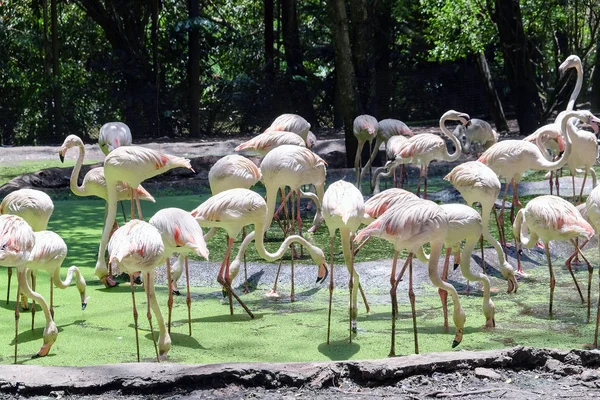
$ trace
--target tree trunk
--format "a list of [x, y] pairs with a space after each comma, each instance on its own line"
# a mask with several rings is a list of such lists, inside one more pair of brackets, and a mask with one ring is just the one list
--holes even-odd
[[[373, 26], [377, 26], [373, 34], [373, 53], [375, 69], [375, 77], [372, 89], [374, 92], [370, 105], [369, 110], [375, 110], [373, 115], [377, 115], [381, 119], [390, 116], [390, 104], [394, 91], [394, 86], [392, 80], [392, 72], [390, 67], [391, 53], [394, 43], [395, 38], [394, 33], [397, 22], [393, 15], [393, 8], [394, 2], [391, 0], [377, 1], [374, 8], [373, 21]], [[394, 118], [403, 118], [405, 117], [396, 115]]]
[[346, 163], [347, 167], [353, 167], [358, 142], [353, 133], [353, 122], [354, 118], [362, 113], [359, 99], [355, 73], [350, 48], [350, 42], [348, 28], [348, 21], [346, 13], [344, 0], [328, 0], [327, 4], [335, 56], [336, 89], [339, 94], [340, 104], [344, 122], [345, 141], [346, 151]]
[[52, 51], [52, 69], [53, 77], [52, 81], [53, 91], [53, 107], [54, 123], [51, 140], [56, 143], [63, 140], [62, 133], [63, 133], [62, 112], [62, 93], [60, 81], [59, 43], [58, 34], [58, 23], [57, 0], [51, 0], [51, 29]]
[[[48, 86], [52, 81], [52, 43], [49, 35], [50, 29], [50, 19], [48, 9], [48, 4], [47, 0], [42, 0], [42, 17], [43, 23], [42, 27], [43, 33], [42, 32], [43, 54], [44, 80]], [[54, 115], [53, 100], [48, 88], [45, 84], [42, 94], [46, 102], [46, 111], [48, 114], [48, 125], [35, 134], [37, 140], [43, 143], [47, 143], [53, 131], [54, 123]]]
[[310, 88], [308, 84], [308, 74], [303, 65], [303, 57], [300, 42], [297, 13], [297, 5], [296, 0], [281, 0], [283, 42], [285, 50], [285, 55], [287, 66], [288, 82], [291, 98], [297, 112], [305, 118], [313, 127], [317, 124], [316, 114], [312, 106], [312, 98]]
[[267, 80], [272, 81], [274, 78], [274, 39], [275, 41], [274, 32], [274, 7], [273, 0], [264, 0], [264, 23], [265, 29], [264, 34], [265, 56], [265, 73]]
[[488, 101], [491, 116], [495, 124], [497, 132], [508, 132], [508, 126], [501, 102], [497, 93], [485, 55], [482, 51], [476, 57], [477, 64]]
[[516, 115], [521, 135], [526, 135], [534, 131], [541, 121], [543, 109], [536, 84], [535, 66], [532, 61], [532, 48], [524, 32], [519, 0], [495, 0], [494, 21], [498, 27], [499, 37], [504, 57], [504, 66], [511, 90], [511, 94], [516, 110]]
[[369, 14], [366, 0], [350, 0], [350, 38], [352, 46], [352, 54], [358, 88], [361, 104], [364, 110], [371, 114], [376, 114], [374, 109], [371, 105], [375, 96], [375, 90], [376, 86], [373, 80], [375, 75], [373, 57], [373, 31]]
[[152, 52], [152, 61], [155, 80], [155, 102], [154, 106], [156, 119], [155, 123], [158, 131], [160, 131], [160, 74], [158, 58], [158, 28], [159, 0], [152, 0], [152, 23], [151, 30]]
[[[191, 25], [189, 33], [188, 80], [188, 105], [190, 117], [190, 137], [200, 137], [200, 70], [199, 59], [200, 55], [199, 42], [199, 31], [195, 24]], [[199, 4], [198, 0], [188, 0], [189, 17], [191, 21], [199, 17]]]
[[600, 37], [598, 37], [596, 44], [596, 56], [591, 79], [591, 85], [592, 89], [591, 94], [591, 110], [594, 114], [598, 115], [600, 112]]

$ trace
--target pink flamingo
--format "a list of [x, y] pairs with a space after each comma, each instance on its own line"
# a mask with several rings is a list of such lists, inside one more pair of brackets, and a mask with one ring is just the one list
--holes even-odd
[[[45, 193], [39, 190], [31, 189], [20, 189], [10, 193], [4, 198], [0, 204], [0, 214], [7, 214], [16, 215], [24, 219], [32, 228], [36, 232], [42, 231], [46, 229], [50, 218], [54, 209], [54, 205], [50, 197]], [[7, 267], [8, 275], [7, 297], [6, 304], [9, 302], [12, 273], [12, 267]], [[22, 296], [21, 303], [24, 310], [28, 309], [27, 296]], [[35, 279], [32, 283], [35, 290]]]
[[[380, 193], [380, 178], [387, 178], [393, 174], [394, 187], [397, 187], [396, 170], [400, 165], [400, 187], [402, 186], [402, 182], [406, 174], [404, 165], [409, 163], [418, 164], [417, 160], [413, 160], [412, 158], [404, 158], [400, 155], [404, 148], [404, 147], [408, 145], [408, 138], [401, 136], [393, 136], [388, 141], [386, 147], [386, 155], [387, 161], [385, 165], [375, 170], [372, 179], [373, 193], [376, 194]], [[418, 190], [420, 190], [420, 178], [419, 183]]]
[[[596, 186], [591, 192], [586, 201], [586, 205], [587, 215], [591, 224], [596, 232], [600, 232], [600, 186]], [[598, 339], [600, 320], [600, 290], [599, 295], [597, 310], [596, 322], [593, 346], [594, 348], [598, 348]], [[598, 243], [598, 249], [600, 254], [600, 240]], [[600, 286], [600, 278], [599, 280], [599, 288]], [[599, 270], [599, 276], [600, 274], [600, 268]], [[589, 308], [589, 301], [588, 306]]]
[[[479, 202], [481, 206], [482, 226], [482, 233], [485, 240], [492, 244], [496, 251], [498, 259], [498, 266], [503, 276], [508, 281], [508, 293], [513, 293], [517, 291], [518, 287], [517, 281], [514, 275], [514, 268], [506, 261], [504, 252], [500, 243], [490, 233], [489, 228], [490, 212], [495, 210], [495, 202], [500, 191], [500, 182], [497, 176], [490, 168], [478, 161], [471, 161], [457, 165], [444, 179], [449, 181], [465, 200], [468, 205], [472, 205]], [[499, 227], [499, 232], [504, 239], [503, 228]], [[482, 266], [484, 262], [482, 258]]]
[[[423, 198], [427, 200], [427, 186], [428, 166], [430, 162], [434, 160], [451, 161], [457, 160], [461, 154], [461, 145], [457, 138], [445, 127], [445, 122], [449, 120], [460, 121], [463, 125], [467, 123], [470, 115], [452, 110], [449, 110], [440, 117], [439, 125], [442, 133], [450, 139], [454, 145], [455, 150], [452, 154], [448, 153], [445, 141], [439, 135], [423, 133], [409, 138], [408, 142], [404, 147], [400, 154], [401, 158], [411, 158], [417, 161], [421, 166], [421, 176], [424, 176], [424, 193]], [[419, 186], [417, 190], [417, 195], [419, 194], [420, 184], [419, 178]]]
[[125, 123], [119, 122], [110, 122], [103, 125], [100, 129], [98, 140], [99, 147], [105, 155], [107, 155], [116, 148], [123, 146], [128, 146], [132, 145], [132, 136], [129, 128]]
[[349, 316], [350, 324], [350, 344], [352, 340], [352, 333], [357, 331], [356, 319], [358, 312], [357, 300], [360, 284], [358, 272], [354, 269], [354, 256], [352, 248], [352, 237], [362, 222], [365, 207], [362, 194], [355, 186], [340, 179], [329, 186], [324, 195], [322, 207], [324, 218], [330, 234], [330, 287], [327, 341], [329, 345], [332, 299], [334, 284], [334, 249], [336, 232], [339, 228], [345, 264], [348, 269], [350, 278], [349, 282], [350, 302]]
[[310, 131], [311, 125], [302, 117], [295, 114], [282, 114], [275, 119], [272, 123], [265, 131], [265, 133], [270, 132], [282, 131], [295, 133], [300, 136], [305, 141], [307, 149], [313, 147], [316, 143], [316, 136]]
[[20, 315], [19, 308], [19, 298], [21, 290], [28, 297], [32, 298], [41, 306], [46, 318], [46, 325], [43, 334], [43, 345], [35, 356], [46, 356], [49, 352], [56, 339], [58, 334], [58, 330], [49, 311], [48, 306], [43, 297], [38, 293], [33, 291], [27, 278], [28, 269], [27, 264], [35, 243], [35, 238], [33, 230], [23, 218], [13, 215], [0, 215], [0, 264], [4, 266], [12, 266], [17, 268], [17, 279], [18, 283], [17, 294], [17, 299], [15, 305], [15, 345], [14, 362], [17, 363], [18, 331], [18, 324]]
[[[415, 352], [418, 353], [418, 345], [416, 324], [415, 303], [412, 278], [412, 258], [414, 253], [420, 251], [425, 243], [430, 243], [431, 252], [428, 263], [429, 278], [435, 286], [451, 293], [454, 307], [453, 318], [456, 328], [456, 332], [452, 347], [456, 347], [462, 340], [464, 326], [466, 319], [464, 312], [460, 304], [457, 291], [454, 287], [440, 278], [438, 271], [438, 264], [443, 244], [448, 232], [448, 218], [442, 208], [433, 202], [426, 200], [416, 199], [392, 207], [365, 228], [358, 232], [354, 240], [355, 244], [371, 236], [379, 237], [393, 243], [395, 252], [406, 248], [409, 252], [409, 298], [411, 303], [415, 341]], [[400, 280], [395, 278], [395, 272], [393, 268], [390, 279], [392, 286], [391, 293], [392, 307], [392, 338], [390, 356], [395, 356], [395, 324], [397, 316], [397, 300], [396, 296], [397, 286]]]
[[258, 135], [249, 140], [238, 145], [234, 150], [237, 151], [241, 151], [246, 150], [257, 154], [263, 156], [275, 148], [282, 145], [292, 145], [306, 147], [304, 139], [297, 134], [292, 132], [280, 131], [274, 131], [272, 132], [266, 132]]
[[[192, 333], [191, 326], [191, 295], [189, 279], [188, 254], [192, 252], [208, 260], [209, 252], [203, 237], [203, 232], [194, 218], [190, 213], [178, 208], [166, 208], [158, 211], [148, 222], [160, 232], [165, 249], [167, 277], [167, 282], [177, 281], [181, 273], [181, 268], [174, 269], [176, 277], [172, 275], [169, 257], [174, 253], [179, 253], [179, 259], [183, 258], [181, 265], [185, 264], [187, 289], [187, 296], [186, 301], [188, 309], [188, 321], [189, 333], [190, 337]], [[173, 291], [169, 289], [168, 310], [168, 331], [170, 332], [173, 301]]]
[[[188, 159], [161, 153], [157, 151], [137, 146], [123, 146], [112, 151], [106, 158], [104, 164], [104, 171], [106, 180], [108, 209], [101, 241], [99, 247], [95, 273], [107, 287], [114, 286], [115, 282], [109, 274], [104, 256], [111, 230], [116, 218], [117, 188], [118, 182], [125, 182], [131, 187], [138, 187], [142, 181], [165, 172], [173, 168], [182, 167], [193, 170]], [[131, 202], [136, 201], [138, 211], [141, 209], [137, 192], [133, 192]], [[141, 211], [139, 217], [142, 218]]]
[[353, 124], [353, 132], [358, 141], [358, 145], [355, 158], [356, 183], [356, 187], [360, 190], [361, 179], [362, 175], [361, 164], [361, 156], [364, 145], [367, 141], [370, 143], [376, 138], [377, 134], [378, 123], [377, 119], [370, 115], [364, 114], [365, 115], [360, 115], [355, 118]]
[[[255, 246], [259, 256], [269, 262], [279, 260], [284, 254], [287, 247], [293, 243], [299, 243], [307, 248], [313, 260], [319, 267], [317, 282], [323, 281], [328, 273], [325, 258], [322, 250], [306, 241], [303, 237], [296, 235], [288, 236], [275, 253], [268, 252], [264, 246], [264, 233], [270, 225], [268, 221], [272, 220], [272, 212], [265, 200], [258, 194], [247, 189], [232, 189], [220, 193], [211, 197], [195, 209], [191, 213], [201, 227], [221, 227], [228, 233], [228, 247], [217, 278], [218, 282], [224, 287], [230, 297], [230, 312], [233, 313], [233, 308], [230, 296], [235, 296], [237, 301], [242, 305], [248, 314], [253, 318], [253, 314], [232, 290], [231, 282], [237, 274], [242, 256], [250, 242], [255, 240]], [[235, 239], [243, 226], [254, 224], [255, 230], [246, 236], [242, 243], [234, 261], [230, 263], [231, 250]], [[292, 291], [290, 297], [294, 299], [293, 276], [293, 263], [292, 265]]]
[[[138, 329], [138, 316], [135, 301], [135, 288], [133, 274], [140, 271], [144, 276], [144, 287], [147, 299], [147, 316], [158, 362], [165, 360], [171, 345], [171, 339], [156, 297], [154, 281], [157, 267], [162, 264], [166, 256], [164, 244], [160, 232], [152, 225], [144, 221], [134, 219], [117, 229], [111, 237], [108, 244], [109, 262], [115, 262], [121, 270], [129, 274], [130, 278], [136, 339], [137, 357], [138, 363], [140, 359]], [[159, 333], [158, 346], [153, 330], [151, 308], [155, 315], [159, 326]]]
[[[528, 249], [540, 238], [544, 244], [550, 275], [550, 292], [549, 313], [552, 314], [553, 296], [555, 285], [555, 279], [550, 256], [549, 245], [549, 240], [556, 240], [571, 241], [577, 250], [578, 246], [573, 239], [580, 237], [587, 239], [594, 235], [594, 230], [571, 203], [557, 196], [545, 195], [532, 199], [523, 209], [519, 210], [513, 225], [513, 231], [517, 248], [517, 260], [520, 265], [521, 245]], [[593, 269], [588, 262], [588, 321], [590, 317], [590, 291]], [[583, 302], [583, 297], [572, 271], [569, 269]], [[526, 236], [528, 231], [530, 236]]]

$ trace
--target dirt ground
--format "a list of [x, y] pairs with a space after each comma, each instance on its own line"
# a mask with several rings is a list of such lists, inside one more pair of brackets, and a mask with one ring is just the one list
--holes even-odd
[[[434, 353], [370, 361], [321, 363], [180, 365], [176, 364], [124, 364], [94, 367], [77, 368], [0, 365], [0, 399], [26, 398], [101, 399], [113, 398], [128, 399], [188, 399], [221, 398], [228, 399], [253, 398], [276, 399], [282, 398], [349, 399], [385, 398], [418, 399], [451, 397], [474, 399], [500, 398], [504, 399], [559, 398], [600, 398], [600, 352], [579, 350], [562, 351], [516, 347], [499, 351]], [[233, 153], [233, 148], [244, 139], [238, 138], [221, 142], [149, 143], [144, 145], [170, 153], [193, 158], [197, 175], [182, 177], [206, 181], [208, 169], [221, 155]], [[347, 170], [334, 171], [334, 166], [342, 166], [345, 158], [342, 136], [333, 134], [320, 141], [315, 150], [327, 160], [331, 168], [328, 179], [334, 180], [351, 172]], [[0, 162], [4, 164], [26, 159], [51, 159], [57, 156], [57, 146], [29, 148], [0, 148]], [[52, 175], [38, 173], [0, 189], [0, 197], [19, 186], [54, 179], [56, 185], [65, 185], [65, 175], [63, 171]], [[103, 158], [96, 145], [87, 145], [87, 157], [99, 160]], [[385, 287], [390, 282], [374, 273], [370, 285]], [[468, 157], [462, 155], [460, 162], [467, 161]], [[215, 283], [197, 281], [198, 285]], [[436, 131], [435, 127], [423, 127], [429, 130]], [[258, 264], [249, 268], [263, 268]], [[342, 273], [338, 279], [345, 279]]]

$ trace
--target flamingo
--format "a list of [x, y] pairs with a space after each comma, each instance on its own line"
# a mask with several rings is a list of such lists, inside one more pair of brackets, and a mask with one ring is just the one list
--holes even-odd
[[[138, 187], [142, 181], [165, 172], [173, 168], [182, 167], [193, 170], [188, 159], [161, 153], [157, 151], [137, 146], [123, 146], [112, 151], [106, 158], [104, 164], [104, 171], [106, 180], [108, 209], [101, 241], [99, 247], [95, 273], [107, 287], [114, 286], [115, 282], [109, 274], [104, 257], [111, 230], [116, 218], [117, 188], [118, 182], [125, 182], [131, 187]], [[135, 198], [138, 209], [140, 211], [139, 198], [136, 192], [133, 192], [132, 204]]]
[[[591, 224], [596, 232], [600, 232], [600, 186], [596, 186], [591, 192], [588, 197], [585, 204], [586, 204], [587, 215]], [[594, 348], [598, 348], [598, 339], [600, 320], [600, 290], [599, 295], [597, 310], [596, 323], [593, 346]], [[600, 240], [597, 246], [600, 254]], [[600, 286], [600, 268], [599, 270], [599, 288]], [[588, 306], [589, 308], [589, 301]]]
[[[234, 295], [236, 299], [245, 309], [248, 314], [253, 318], [253, 314], [235, 294], [231, 287], [231, 280], [235, 278], [239, 267], [241, 258], [250, 242], [255, 240], [255, 246], [259, 256], [269, 262], [279, 260], [284, 254], [287, 247], [293, 243], [299, 243], [307, 248], [313, 260], [319, 267], [317, 282], [324, 281], [328, 272], [323, 251], [298, 235], [288, 236], [275, 253], [268, 252], [264, 246], [264, 234], [270, 224], [266, 222], [272, 220], [272, 212], [267, 202], [258, 194], [250, 190], [238, 188], [225, 191], [211, 197], [195, 209], [191, 213], [201, 227], [207, 227], [217, 226], [224, 229], [228, 235], [228, 246], [217, 280], [227, 291], [229, 296]], [[255, 230], [246, 236], [242, 243], [234, 261], [230, 263], [231, 249], [236, 238], [243, 226], [254, 224]], [[230, 312], [233, 313], [232, 303], [230, 298]], [[292, 300], [294, 295], [292, 282]]]
[[[181, 269], [175, 269], [178, 276], [172, 277], [169, 257], [175, 252], [179, 253], [180, 265], [185, 264], [187, 283], [187, 296], [186, 301], [188, 309], [188, 320], [189, 334], [191, 337], [191, 295], [189, 281], [188, 254], [192, 252], [208, 260], [209, 253], [204, 240], [202, 230], [190, 213], [178, 208], [166, 208], [158, 211], [148, 222], [157, 229], [161, 235], [164, 246], [168, 282], [176, 281], [181, 274]], [[173, 301], [173, 291], [169, 289], [168, 310], [168, 331], [170, 332]]]
[[333, 272], [334, 264], [334, 248], [336, 232], [339, 228], [345, 263], [350, 275], [349, 285], [350, 299], [349, 315], [350, 325], [350, 344], [352, 340], [352, 333], [357, 331], [356, 319], [358, 314], [357, 297], [360, 284], [358, 272], [354, 269], [354, 255], [352, 249], [352, 237], [362, 222], [365, 208], [364, 199], [360, 191], [350, 183], [340, 180], [331, 184], [324, 195], [322, 207], [324, 218], [330, 234], [330, 287], [327, 341], [329, 345], [330, 331], [332, 298], [334, 286]]
[[292, 132], [280, 131], [274, 131], [272, 132], [266, 132], [258, 135], [249, 140], [238, 145], [234, 150], [239, 151], [246, 150], [257, 154], [263, 156], [275, 148], [282, 145], [292, 145], [306, 147], [306, 143], [304, 139], [297, 134]]
[[[394, 185], [396, 187], [396, 170], [399, 165], [401, 168], [400, 187], [402, 183], [404, 172], [404, 164], [411, 163], [416, 163], [410, 158], [404, 159], [399, 155], [408, 143], [408, 138], [397, 135], [399, 136], [394, 136], [389, 139], [386, 146], [386, 155], [387, 161], [385, 165], [375, 170], [372, 179], [372, 185], [374, 188], [373, 193], [376, 194], [380, 193], [380, 178], [387, 178], [393, 173]], [[420, 187], [420, 179], [419, 181], [419, 189]]]
[[105, 155], [107, 155], [116, 148], [123, 146], [130, 146], [132, 143], [132, 136], [129, 128], [125, 123], [119, 122], [110, 122], [104, 124], [100, 129], [98, 140], [99, 147]]
[[282, 131], [295, 133], [302, 137], [305, 141], [307, 149], [313, 147], [316, 142], [316, 136], [310, 131], [311, 125], [307, 120], [296, 114], [282, 114], [275, 119], [272, 123], [265, 131], [265, 133], [270, 132]]
[[[428, 263], [429, 278], [436, 287], [449, 291], [452, 297], [454, 309], [453, 316], [456, 332], [452, 347], [456, 347], [462, 340], [464, 326], [466, 317], [460, 304], [457, 291], [452, 285], [440, 279], [438, 272], [438, 264], [443, 244], [448, 233], [448, 218], [442, 208], [435, 203], [427, 200], [417, 199], [393, 206], [366, 227], [359, 231], [354, 240], [355, 244], [371, 236], [379, 237], [392, 243], [396, 252], [406, 248], [409, 252], [409, 297], [411, 304], [413, 319], [413, 327], [415, 338], [415, 352], [418, 353], [418, 345], [416, 325], [415, 302], [412, 281], [412, 257], [415, 252], [419, 252], [424, 244], [429, 242], [431, 250]], [[392, 286], [391, 293], [392, 307], [392, 340], [389, 356], [395, 356], [395, 323], [397, 316], [397, 302], [396, 293], [398, 284], [400, 280], [395, 278], [395, 272], [393, 268], [390, 279]]]
[[377, 119], [372, 116], [365, 114], [355, 117], [353, 124], [353, 132], [358, 141], [358, 145], [355, 158], [356, 183], [356, 187], [360, 190], [361, 179], [362, 175], [361, 168], [361, 156], [364, 145], [367, 141], [370, 143], [376, 138], [377, 134], [378, 123]]
[[[404, 122], [396, 119], [385, 119], [378, 122], [377, 127], [377, 131], [375, 145], [372, 150], [371, 156], [362, 171], [360, 179], [362, 180], [366, 171], [371, 165], [375, 159], [379, 151], [381, 144], [387, 144], [392, 137], [404, 135], [410, 137], [415, 135]], [[386, 147], [386, 156], [387, 154], [387, 145]]]
[[[46, 229], [54, 209], [54, 204], [50, 197], [45, 193], [39, 190], [31, 189], [20, 189], [10, 193], [4, 198], [0, 204], [0, 214], [8, 214], [20, 216], [32, 227], [35, 233]], [[9, 302], [12, 273], [12, 267], [7, 267], [8, 275], [7, 297], [6, 304]], [[24, 295], [21, 300], [23, 309], [28, 309], [27, 299]]]
[[18, 282], [17, 295], [17, 300], [15, 304], [15, 345], [14, 362], [17, 363], [18, 331], [18, 324], [20, 315], [19, 310], [19, 292], [23, 291], [27, 297], [31, 298], [41, 306], [46, 318], [46, 325], [43, 334], [43, 344], [36, 356], [46, 356], [49, 352], [56, 339], [58, 334], [58, 330], [49, 311], [47, 303], [39, 293], [33, 291], [26, 276], [28, 272], [27, 265], [30, 255], [35, 243], [35, 238], [33, 230], [23, 218], [13, 215], [0, 215], [0, 264], [4, 266], [12, 266], [17, 268], [17, 278]]
[[[421, 164], [421, 175], [424, 175], [424, 194], [423, 198], [427, 200], [427, 187], [428, 165], [432, 160], [455, 161], [460, 157], [461, 151], [461, 145], [457, 138], [445, 127], [445, 122], [449, 120], [459, 121], [464, 125], [469, 121], [469, 114], [462, 113], [453, 110], [449, 110], [440, 117], [439, 125], [442, 132], [451, 140], [455, 147], [455, 151], [452, 154], [448, 153], [445, 141], [437, 135], [433, 134], [420, 134], [409, 138], [408, 142], [404, 147], [400, 154], [401, 158], [411, 158]], [[416, 194], [419, 195], [419, 187]]]
[[499, 142], [492, 146], [480, 156], [479, 161], [491, 168], [498, 176], [505, 178], [505, 189], [500, 214], [500, 223], [503, 227], [503, 219], [504, 207], [508, 186], [508, 182], [511, 181], [513, 189], [513, 200], [511, 206], [511, 222], [513, 219], [515, 208], [515, 204], [521, 206], [518, 197], [518, 186], [524, 172], [528, 170], [553, 170], [562, 167], [566, 162], [571, 151], [571, 141], [566, 128], [566, 123], [569, 117], [565, 119], [565, 115], [574, 115], [567, 112], [562, 112], [557, 118], [562, 124], [561, 134], [566, 144], [565, 150], [560, 158], [555, 161], [548, 161], [540, 149], [533, 143], [521, 140], [507, 140]]
[[[495, 307], [490, 297], [490, 280], [486, 275], [480, 272], [474, 273], [470, 270], [470, 261], [472, 253], [482, 234], [483, 228], [482, 218], [479, 213], [469, 206], [460, 204], [443, 204], [441, 206], [448, 218], [448, 232], [444, 244], [446, 248], [446, 254], [442, 274], [442, 278], [445, 282], [448, 276], [449, 256], [453, 250], [460, 251], [460, 245], [463, 239], [466, 241], [460, 260], [460, 266], [463, 276], [469, 281], [478, 281], [482, 283], [483, 287], [483, 302], [482, 309], [486, 321], [485, 326], [489, 328], [495, 327]], [[447, 332], [448, 328], [447, 292], [442, 289], [438, 289], [440, 297], [442, 301], [444, 316], [444, 325]]]
[[[574, 251], [565, 262], [568, 269], [571, 269], [571, 262], [579, 262], [578, 256], [579, 254], [579, 250], [583, 250], [583, 249], [587, 244], [590, 240], [585, 240], [580, 246], [576, 237], [575, 241], [578, 247]], [[586, 202], [576, 206], [577, 211], [579, 212], [582, 217], [596, 229], [595, 225], [590, 220]]]
[[499, 137], [498, 133], [493, 129], [489, 123], [481, 119], [473, 118], [465, 125], [458, 125], [453, 132], [453, 135], [459, 139], [462, 143], [463, 150], [466, 154], [470, 152], [471, 143], [479, 143], [484, 150], [485, 150], [497, 142]]
[[[478, 161], [470, 161], [458, 165], [448, 174], [443, 179], [449, 181], [462, 196], [468, 205], [472, 205], [477, 202], [481, 204], [482, 227], [482, 232], [484, 239], [488, 241], [495, 248], [498, 260], [498, 266], [503, 276], [508, 281], [508, 293], [513, 293], [517, 291], [518, 287], [517, 281], [514, 275], [514, 268], [505, 259], [505, 255], [501, 245], [490, 233], [489, 226], [490, 212], [495, 210], [494, 205], [500, 191], [500, 181], [494, 172], [489, 167]], [[502, 237], [504, 237], [502, 230], [498, 230]], [[524, 271], [519, 270], [520, 274]]]
[[[136, 338], [137, 360], [140, 361], [138, 330], [138, 316], [135, 301], [135, 288], [133, 274], [140, 271], [144, 274], [144, 287], [147, 299], [147, 316], [158, 362], [165, 360], [171, 345], [171, 339], [166, 327], [164, 319], [156, 298], [154, 280], [157, 267], [162, 264], [166, 256], [164, 244], [160, 233], [153, 225], [141, 220], [134, 219], [117, 229], [111, 237], [108, 244], [109, 262], [115, 262], [119, 268], [130, 275], [130, 280], [132, 296], [134, 321]], [[154, 313], [159, 326], [159, 333], [158, 346], [153, 330], [151, 308]]]
[[[60, 289], [65, 289], [69, 287], [75, 274], [75, 283], [80, 295], [82, 310], [85, 310], [87, 305], [86, 290], [86, 282], [79, 269], [75, 266], [69, 267], [66, 279], [63, 281], [60, 276], [60, 268], [67, 255], [67, 246], [63, 239], [56, 233], [51, 231], [42, 231], [38, 232], [34, 232], [35, 240], [35, 244], [30, 254], [27, 265], [27, 269], [31, 272], [34, 278], [39, 270], [44, 270], [50, 275], [50, 302], [49, 311], [52, 317], [54, 317], [53, 296], [53, 287], [55, 286]], [[35, 304], [32, 308], [32, 329], [34, 328]]]
[[[561, 127], [558, 117], [553, 123], [547, 124], [539, 128], [529, 136], [527, 136], [524, 140], [537, 144], [540, 149], [547, 147], [551, 150], [553, 154], [560, 154], [564, 149], [564, 141], [561, 136]], [[575, 68], [577, 76], [576, 84], [572, 92], [565, 111], [573, 111], [576, 100], [582, 88], [584, 76], [582, 63], [580, 58], [576, 55], [571, 55], [563, 61], [559, 67], [560, 74], [564, 75], [569, 68]], [[543, 142], [544, 146], [537, 142], [537, 138], [543, 135], [547, 137]], [[553, 171], [550, 171], [550, 177], [549, 181], [551, 194], [552, 194], [552, 177]], [[556, 184], [557, 190], [557, 195], [559, 194], [558, 175], [557, 176]]]
[[[540, 238], [544, 244], [550, 275], [550, 291], [549, 314], [552, 315], [553, 299], [555, 280], [549, 250], [549, 240], [556, 240], [570, 241], [578, 249], [574, 239], [580, 237], [587, 239], [594, 235], [594, 228], [583, 218], [574, 205], [557, 196], [545, 195], [532, 199], [523, 209], [519, 210], [513, 225], [513, 232], [516, 242], [518, 263], [520, 264], [521, 245], [528, 249]], [[590, 292], [593, 269], [588, 262], [588, 321], [590, 317]], [[583, 298], [571, 269], [568, 270], [572, 275], [583, 302]], [[530, 236], [526, 236], [528, 231]]]

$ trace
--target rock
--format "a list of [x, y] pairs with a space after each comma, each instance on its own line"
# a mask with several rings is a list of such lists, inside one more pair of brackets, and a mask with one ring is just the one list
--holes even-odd
[[501, 375], [490, 369], [478, 367], [479, 368], [475, 368], [475, 375], [479, 378], [487, 378], [491, 380], [500, 380], [502, 379]]
[[548, 359], [545, 364], [545, 369], [550, 372], [553, 372], [562, 374], [563, 370], [563, 366], [561, 362], [555, 359]]
[[600, 379], [600, 372], [596, 370], [589, 370], [590, 369], [583, 371], [583, 372], [580, 377], [582, 381], [587, 382], [596, 380]]

